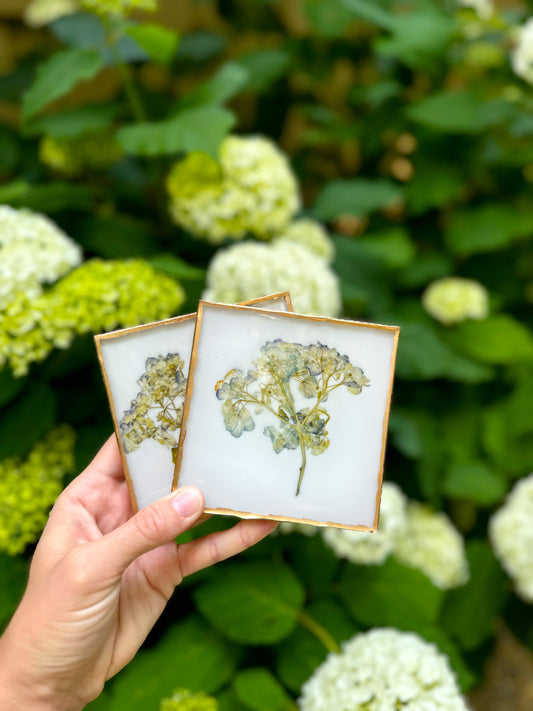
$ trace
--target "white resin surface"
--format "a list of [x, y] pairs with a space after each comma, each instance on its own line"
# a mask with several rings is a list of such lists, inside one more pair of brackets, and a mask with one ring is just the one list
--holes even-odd
[[[253, 514], [301, 518], [350, 526], [358, 525], [374, 527], [384, 434], [384, 420], [387, 413], [395, 332], [375, 327], [359, 326], [351, 322], [334, 323], [314, 321], [305, 317], [292, 318], [281, 314], [264, 314], [251, 309], [235, 309], [205, 305], [202, 313], [193, 390], [183, 446], [178, 486], [193, 484], [203, 490], [208, 508], [223, 508]], [[215, 384], [234, 368], [248, 372], [264, 344], [277, 338], [306, 345], [318, 342], [337, 349], [341, 355], [348, 355], [351, 363], [363, 370], [371, 385], [355, 396], [342, 387], [331, 393], [324, 406], [330, 416], [327, 426], [330, 446], [318, 456], [307, 453], [307, 463], [300, 494], [295, 495], [301, 461], [300, 448], [275, 453], [270, 440], [263, 432], [265, 426], [281, 424], [272, 413], [253, 414], [256, 428], [235, 438], [226, 430], [221, 409], [222, 403], [215, 395]], [[310, 402], [298, 394], [297, 407], [303, 407]]]

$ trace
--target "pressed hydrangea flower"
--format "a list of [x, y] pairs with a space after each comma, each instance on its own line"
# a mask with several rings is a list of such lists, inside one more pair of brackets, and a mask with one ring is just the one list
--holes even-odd
[[194, 693], [185, 689], [179, 689], [174, 692], [170, 698], [164, 698], [161, 702], [159, 711], [218, 711], [218, 703], [216, 699], [202, 692]]
[[89, 171], [99, 171], [107, 169], [122, 157], [123, 150], [111, 130], [101, 130], [70, 138], [55, 138], [47, 135], [41, 140], [39, 151], [41, 161], [56, 172], [70, 176], [77, 176]]
[[131, 403], [129, 408], [124, 414], [120, 423], [121, 436], [126, 453], [134, 452], [145, 439], [152, 439], [171, 449], [173, 461], [176, 461], [179, 433], [183, 415], [183, 402], [187, 385], [187, 378], [183, 373], [184, 362], [177, 353], [172, 353], [165, 356], [151, 357], [147, 358], [145, 372], [137, 381], [140, 391]]
[[391, 711], [396, 708], [405, 711], [467, 711], [467, 706], [460, 692], [448, 659], [436, 646], [421, 639], [418, 635], [393, 629], [374, 629], [367, 632], [358, 634], [348, 642], [344, 643], [340, 654], [330, 653], [324, 663], [317, 668], [310, 679], [303, 686], [299, 704], [301, 711]]
[[28, 26], [36, 28], [46, 26], [61, 17], [75, 13], [80, 10], [80, 5], [79, 0], [33, 0], [25, 9], [23, 15], [24, 21]]
[[28, 296], [38, 296], [41, 292], [40, 284], [54, 282], [81, 262], [81, 250], [58, 226], [45, 216], [26, 209], [17, 210], [6, 205], [0, 205], [0, 313], [21, 291]]
[[527, 20], [524, 25], [516, 29], [517, 37], [517, 42], [515, 47], [511, 53], [511, 63], [514, 72], [528, 83], [533, 84], [533, 17]]
[[204, 299], [228, 303], [234, 303], [281, 291], [290, 291], [295, 312], [326, 316], [336, 316], [340, 313], [341, 301], [339, 284], [337, 277], [324, 260], [317, 256], [301, 245], [290, 242], [281, 241], [267, 244], [248, 242], [230, 246], [217, 252], [209, 265], [207, 275], [207, 288], [204, 294]]
[[302, 218], [293, 222], [281, 233], [275, 237], [275, 241], [284, 240], [299, 243], [320, 257], [331, 263], [335, 255], [335, 248], [325, 228], [319, 223], [314, 220], [306, 218]]
[[506, 499], [505, 503], [491, 518], [489, 525], [489, 537], [494, 551], [502, 566], [513, 581], [518, 595], [528, 602], [533, 602], [533, 473], [516, 483]]
[[442, 589], [450, 589], [464, 584], [469, 579], [469, 570], [466, 558], [463, 538], [443, 512], [433, 512], [426, 506], [417, 502], [409, 502], [407, 506], [407, 516], [405, 526], [400, 530], [396, 539], [395, 554], [399, 561], [409, 566], [418, 568], [431, 580], [434, 585]]
[[157, 9], [157, 0], [81, 0], [81, 5], [82, 9], [92, 12], [105, 18], [110, 17], [125, 17], [137, 10], [145, 12], [155, 12]]
[[268, 238], [284, 229], [299, 207], [298, 186], [287, 159], [271, 141], [261, 136], [244, 137], [230, 136], [223, 140], [219, 153], [219, 163], [205, 153], [192, 152], [174, 166], [167, 179], [171, 217], [176, 223], [197, 236], [202, 237], [214, 244], [219, 244], [228, 238], [239, 240], [249, 233], [261, 238]]
[[396, 537], [406, 524], [406, 510], [407, 500], [404, 494], [396, 484], [386, 481], [383, 485], [380, 509], [379, 526], [377, 532], [372, 534], [364, 532], [333, 528], [325, 528], [322, 532], [323, 539], [339, 558], [344, 558], [356, 564], [380, 564], [393, 552]]
[[48, 511], [61, 491], [63, 477], [74, 470], [74, 432], [69, 425], [59, 425], [50, 431], [42, 440], [37, 443], [25, 458], [13, 457], [0, 461], [0, 551], [5, 551], [12, 555], [22, 552], [28, 544], [37, 540], [48, 518]]
[[429, 284], [422, 297], [422, 302], [425, 309], [434, 318], [447, 325], [463, 321], [468, 318], [477, 319], [484, 319], [489, 314], [488, 292], [479, 282], [458, 277], [446, 277]]
[[183, 289], [176, 281], [157, 272], [143, 260], [108, 261], [93, 259], [83, 264], [61, 280], [38, 298], [32, 299], [22, 295], [9, 304], [4, 313], [0, 315], [0, 368], [7, 360], [16, 376], [25, 375], [31, 363], [43, 360], [53, 348], [67, 348], [76, 335], [111, 330], [120, 326], [127, 327], [166, 318], [176, 313], [184, 299]]

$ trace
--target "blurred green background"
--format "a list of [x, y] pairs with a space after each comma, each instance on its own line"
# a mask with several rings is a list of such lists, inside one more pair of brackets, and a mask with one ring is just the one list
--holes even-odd
[[[33, 545], [62, 486], [86, 465], [113, 428], [92, 339], [94, 333], [194, 311], [217, 258], [234, 242], [258, 242], [274, 249], [276, 233], [259, 235], [249, 228], [227, 239], [198, 236], [170, 213], [166, 178], [176, 161], [199, 150], [215, 156], [226, 135], [265, 136], [287, 156], [303, 203], [297, 214], [325, 227], [336, 252], [332, 265], [314, 253], [331, 286], [306, 285], [306, 274], [278, 268], [274, 257], [264, 284], [300, 292], [309, 312], [400, 325], [401, 332], [384, 478], [399, 485], [409, 499], [424, 502], [459, 532], [471, 575], [467, 583], [447, 590], [434, 584], [423, 565], [400, 563], [393, 553], [381, 564], [363, 565], [339, 559], [321, 537], [293, 533], [271, 537], [238, 559], [186, 579], [134, 662], [109, 685], [94, 709], [154, 711], [177, 686], [214, 695], [222, 709], [293, 709], [302, 684], [327, 655], [329, 636], [340, 643], [359, 631], [382, 626], [414, 631], [445, 651], [474, 709], [531, 709], [533, 611], [522, 586], [503, 572], [488, 535], [489, 521], [517, 480], [533, 472], [533, 92], [533, 35], [525, 45], [520, 31], [533, 11], [531, 2], [439, 2], [435, 0], [285, 0], [160, 1], [158, 12], [119, 18], [70, 3], [66, 15], [53, 17], [60, 3], [2, 1], [0, 9], [0, 203], [49, 216], [83, 251], [83, 264], [63, 265], [53, 276], [25, 278], [37, 256], [28, 245], [12, 257], [8, 219], [0, 218], [0, 619], [7, 622], [22, 592]], [[249, 298], [244, 276], [256, 267], [233, 249], [236, 271], [211, 278], [210, 289]], [[430, 565], [447, 567], [446, 543], [425, 541]], [[514, 530], [517, 549], [533, 536], [533, 517]], [[277, 581], [260, 602], [251, 580]], [[533, 553], [519, 557], [523, 576], [533, 581]], [[200, 190], [211, 180], [201, 170], [190, 182]], [[343, 298], [340, 313], [331, 313], [331, 290]], [[218, 517], [204, 524], [202, 532], [229, 524]], [[237, 624], [243, 609], [249, 613], [247, 626]]]

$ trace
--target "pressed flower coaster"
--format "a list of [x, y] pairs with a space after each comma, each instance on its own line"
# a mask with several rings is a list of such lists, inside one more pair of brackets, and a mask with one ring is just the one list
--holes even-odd
[[[197, 314], [189, 314], [153, 323], [94, 336], [127, 481], [134, 510], [144, 507], [171, 491], [188, 376], [190, 356]], [[289, 293], [285, 292], [246, 302], [249, 306], [259, 305], [272, 310], [292, 310]]]
[[377, 529], [386, 437], [399, 327], [306, 316], [257, 308], [200, 302], [190, 362], [173, 486], [196, 485], [204, 492], [207, 513], [231, 514], [245, 518], [263, 518], [371, 531]]

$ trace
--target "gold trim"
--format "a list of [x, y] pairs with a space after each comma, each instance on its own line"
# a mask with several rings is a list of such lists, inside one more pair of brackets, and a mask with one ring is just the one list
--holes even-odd
[[[197, 313], [190, 313], [167, 319], [100, 334], [94, 335], [95, 346], [97, 351], [97, 355], [108, 398], [108, 402], [110, 409], [123, 468], [134, 513], [136, 513], [139, 509], [134, 487], [127, 463], [127, 457], [120, 434], [120, 429], [110, 383], [105, 366], [101, 344], [102, 341], [128, 336], [135, 333], [156, 328], [170, 326], [196, 318]], [[257, 303], [268, 301], [285, 301], [288, 308], [292, 311], [292, 304], [289, 292], [278, 292], [271, 295], [256, 298], [243, 303], [252, 306]]]
[[[288, 517], [275, 515], [265, 515], [222, 508], [206, 508], [204, 512], [210, 514], [233, 515], [242, 518], [256, 518], [332, 527], [353, 530], [373, 532], [377, 531], [379, 516], [379, 508], [382, 489], [386, 442], [394, 376], [394, 372], [400, 329], [400, 327], [327, 317], [311, 316], [290, 312], [275, 312], [275, 317], [298, 319], [308, 321], [324, 322], [339, 325], [363, 327], [387, 331], [394, 334], [393, 348], [391, 358], [389, 384], [383, 422], [382, 441], [374, 522], [372, 527], [361, 525], [353, 526], [331, 522], [323, 522], [312, 519]], [[177, 490], [183, 455], [183, 443], [186, 437], [188, 419], [194, 386], [194, 375], [198, 358], [198, 344], [200, 336], [204, 307], [246, 311], [251, 307], [245, 305], [223, 304], [201, 300], [198, 309], [189, 368], [187, 388], [184, 403], [184, 408], [173, 481], [172, 490]], [[273, 312], [266, 309], [254, 308], [254, 312], [261, 313], [271, 316]]]

